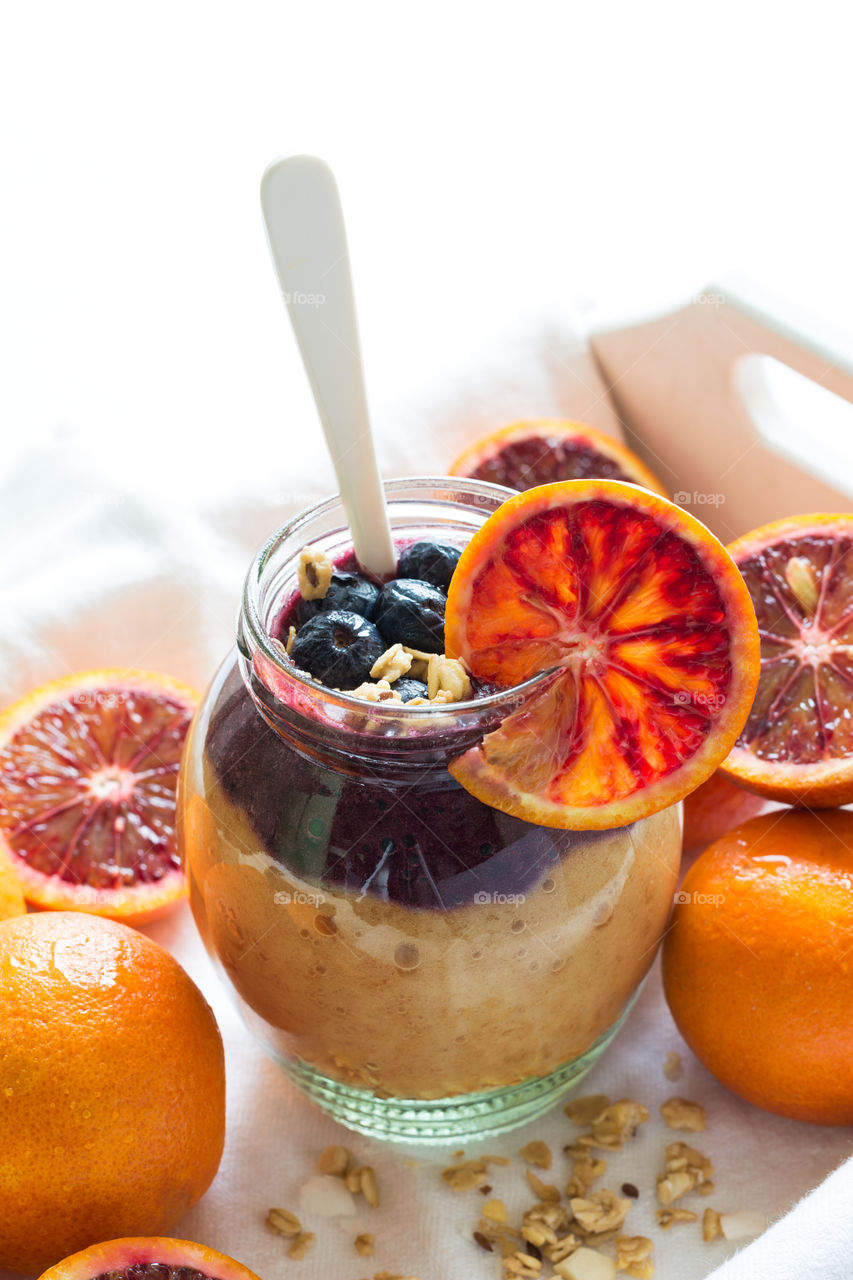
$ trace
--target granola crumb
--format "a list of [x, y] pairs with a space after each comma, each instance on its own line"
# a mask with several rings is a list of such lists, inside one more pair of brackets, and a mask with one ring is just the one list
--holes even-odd
[[300, 594], [305, 601], [325, 598], [331, 584], [334, 566], [331, 560], [319, 549], [309, 546], [301, 549], [297, 569], [297, 577]]
[[366, 1201], [371, 1208], [378, 1208], [380, 1201], [378, 1185], [375, 1172], [371, 1166], [364, 1166], [359, 1170], [360, 1178], [360, 1190]]
[[557, 1202], [543, 1202], [534, 1205], [524, 1213], [522, 1223], [522, 1235], [527, 1242], [537, 1247], [550, 1249], [556, 1246], [561, 1238], [569, 1231], [571, 1216], [567, 1208]]
[[353, 1244], [356, 1252], [363, 1257], [369, 1257], [373, 1256], [374, 1248], [374, 1235], [370, 1233], [361, 1233], [355, 1237]]
[[606, 1172], [607, 1166], [606, 1161], [596, 1157], [586, 1148], [580, 1148], [577, 1155], [566, 1148], [567, 1152], [573, 1155], [573, 1168], [570, 1180], [565, 1189], [566, 1196], [570, 1199], [574, 1197], [584, 1197], [592, 1185]]
[[463, 664], [457, 659], [449, 658], [444, 655], [431, 654], [429, 658], [427, 668], [428, 698], [432, 701], [450, 702], [463, 701], [469, 697], [471, 690], [471, 683]]
[[519, 1153], [527, 1164], [546, 1170], [550, 1169], [552, 1164], [552, 1153], [545, 1141], [535, 1140], [529, 1142], [520, 1149]]
[[293, 646], [296, 636], [296, 628], [292, 623], [289, 627], [287, 640], [284, 647], [286, 655], [290, 656], [292, 652]]
[[507, 1207], [503, 1201], [499, 1199], [489, 1199], [482, 1207], [482, 1216], [492, 1222], [504, 1224], [507, 1222]]
[[316, 1235], [312, 1232], [300, 1232], [291, 1243], [288, 1250], [288, 1256], [294, 1260], [302, 1260], [313, 1247], [316, 1243]]
[[407, 674], [412, 678], [426, 682], [430, 657], [434, 656], [426, 652], [415, 649], [410, 646], [403, 644], [402, 647], [405, 653], [411, 656], [412, 662]]
[[482, 1185], [487, 1176], [486, 1166], [480, 1161], [470, 1161], [445, 1168], [442, 1172], [442, 1179], [455, 1191], [463, 1191], [472, 1189]]
[[611, 1190], [603, 1189], [584, 1198], [576, 1197], [570, 1201], [574, 1221], [572, 1225], [584, 1233], [598, 1236], [604, 1233], [621, 1229], [624, 1223], [631, 1205], [630, 1199], [618, 1196]]
[[447, 690], [439, 690], [434, 697], [426, 699], [430, 705], [445, 705], [450, 704], [456, 701], [451, 692]]
[[673, 1082], [681, 1078], [683, 1074], [683, 1061], [681, 1055], [675, 1051], [668, 1051], [663, 1067], [663, 1073], [666, 1078]]
[[696, 1188], [702, 1194], [708, 1194], [713, 1185], [712, 1179], [713, 1167], [711, 1161], [693, 1148], [682, 1142], [670, 1143], [666, 1148], [666, 1165], [665, 1172], [657, 1177], [657, 1197], [663, 1208], [668, 1208], [673, 1202]]
[[677, 1170], [659, 1178], [657, 1184], [657, 1194], [660, 1204], [668, 1206], [695, 1188], [695, 1179], [685, 1170]]
[[509, 1165], [509, 1160], [503, 1157], [483, 1156], [483, 1157], [448, 1166], [442, 1172], [441, 1177], [455, 1191], [463, 1191], [482, 1187], [488, 1183], [488, 1164]]
[[616, 1267], [618, 1271], [624, 1271], [636, 1280], [650, 1280], [654, 1273], [653, 1254], [654, 1246], [652, 1240], [644, 1236], [618, 1236], [615, 1241], [617, 1254], [616, 1259]]
[[387, 679], [381, 679], [375, 683], [368, 681], [349, 691], [352, 696], [361, 698], [369, 702], [379, 702], [388, 701], [401, 702], [402, 700], [399, 694], [393, 690]]
[[288, 1237], [297, 1237], [302, 1229], [300, 1220], [296, 1215], [286, 1209], [271, 1208], [268, 1212], [266, 1221], [268, 1226], [279, 1234]]
[[560, 1193], [558, 1188], [552, 1184], [546, 1184], [528, 1167], [525, 1171], [526, 1178], [530, 1186], [541, 1202], [559, 1202], [560, 1198]]
[[412, 656], [404, 650], [402, 644], [396, 643], [391, 646], [376, 660], [369, 673], [372, 678], [383, 678], [392, 683], [407, 673], [412, 665]]
[[667, 1229], [679, 1222], [694, 1222], [698, 1220], [698, 1216], [695, 1212], [682, 1208], [675, 1207], [657, 1210], [655, 1216], [659, 1226], [663, 1229]]
[[702, 1221], [702, 1235], [703, 1241], [707, 1243], [717, 1238], [722, 1236], [721, 1223], [721, 1215], [710, 1207], [704, 1210]]
[[599, 1116], [610, 1103], [609, 1096], [601, 1094], [593, 1094], [580, 1097], [569, 1101], [563, 1108], [565, 1114], [578, 1125], [582, 1126], [594, 1123]]
[[558, 1243], [558, 1237], [555, 1231], [543, 1223], [525, 1223], [522, 1228], [522, 1237], [528, 1245], [535, 1249], [541, 1249], [545, 1247], [552, 1247]]
[[533, 1277], [537, 1280], [541, 1273], [542, 1261], [527, 1252], [516, 1251], [509, 1257], [503, 1259], [504, 1276], [511, 1280], [526, 1280]]
[[707, 1115], [704, 1107], [697, 1103], [689, 1101], [679, 1097], [674, 1097], [661, 1104], [660, 1112], [669, 1128], [686, 1132], [701, 1132], [705, 1130], [707, 1121]]
[[576, 1145], [613, 1149], [619, 1149], [634, 1136], [638, 1127], [649, 1119], [649, 1111], [643, 1104], [631, 1099], [622, 1099], [605, 1107], [591, 1123], [590, 1133], [580, 1135]]
[[318, 1172], [323, 1174], [340, 1177], [344, 1177], [351, 1162], [351, 1154], [346, 1147], [339, 1145], [332, 1145], [325, 1148], [318, 1158], [316, 1167]]
[[491, 1253], [493, 1250], [493, 1246], [486, 1236], [478, 1230], [473, 1231], [473, 1238], [480, 1248]]
[[570, 1232], [559, 1237], [554, 1243], [545, 1246], [545, 1254], [554, 1266], [564, 1261], [581, 1247], [582, 1243], [578, 1237]]
[[485, 1218], [480, 1218], [475, 1229], [494, 1247], [496, 1246], [504, 1258], [511, 1256], [519, 1247], [523, 1239], [520, 1231], [505, 1224], [496, 1223]]

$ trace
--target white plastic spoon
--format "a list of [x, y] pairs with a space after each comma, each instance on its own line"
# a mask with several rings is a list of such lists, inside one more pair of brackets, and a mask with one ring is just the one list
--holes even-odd
[[337, 185], [329, 166], [314, 156], [292, 156], [273, 161], [261, 181], [261, 199], [271, 254], [311, 386], [338, 481], [357, 559], [364, 570], [381, 577], [393, 573], [396, 561], [368, 413], [345, 230]]

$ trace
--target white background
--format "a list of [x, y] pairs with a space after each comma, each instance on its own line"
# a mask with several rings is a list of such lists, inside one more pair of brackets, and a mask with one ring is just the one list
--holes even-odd
[[[317, 151], [336, 167], [347, 214], [371, 396], [380, 430], [391, 431], [403, 404], [505, 339], [552, 321], [577, 326], [634, 317], [688, 297], [713, 277], [744, 276], [847, 328], [853, 285], [850, 121], [853, 117], [849, 34], [842, 4], [560, 4], [488, 5], [310, 4], [52, 3], [6, 0], [0, 8], [0, 429], [14, 436], [66, 428], [75, 440], [92, 433], [118, 470], [144, 475], [150, 484], [225, 488], [248, 467], [280, 469], [284, 486], [291, 435], [322, 466], [309, 399], [268, 261], [258, 204], [258, 180], [267, 161], [285, 151]], [[263, 441], [263, 458], [251, 455], [251, 440]]]

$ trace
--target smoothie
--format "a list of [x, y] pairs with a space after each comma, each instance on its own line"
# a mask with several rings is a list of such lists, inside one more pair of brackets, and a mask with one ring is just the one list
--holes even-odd
[[[217, 674], [188, 737], [180, 785], [180, 834], [194, 914], [204, 941], [236, 993], [247, 1025], [297, 1082], [338, 1117], [366, 1132], [419, 1138], [418, 1104], [448, 1103], [446, 1128], [425, 1127], [425, 1135], [499, 1130], [502, 1091], [533, 1088], [512, 1124], [545, 1107], [587, 1069], [616, 1030], [653, 959], [671, 908], [681, 852], [679, 805], [618, 829], [580, 832], [536, 825], [486, 805], [453, 779], [446, 764], [521, 704], [523, 692], [473, 687], [460, 703], [370, 701], [295, 673], [283, 645], [290, 624], [299, 556], [307, 542], [318, 543], [316, 524], [284, 533], [256, 561], [258, 606], [245, 602], [238, 649]], [[442, 494], [430, 502], [453, 509], [440, 532], [460, 544], [503, 498], [502, 490], [465, 480], [462, 496]], [[400, 548], [431, 529], [434, 512], [395, 510]], [[323, 543], [336, 566], [348, 552], [338, 526]], [[364, 1120], [355, 1095], [394, 1116]], [[453, 1105], [472, 1098], [464, 1125], [452, 1121]]]
[[405, 1098], [439, 1098], [516, 1083], [532, 1075], [542, 1076], [584, 1053], [614, 1024], [649, 966], [672, 901], [680, 857], [680, 817], [676, 807], [614, 832], [572, 832], [534, 826], [490, 808], [459, 787], [441, 765], [425, 765], [416, 781], [350, 776], [297, 750], [261, 719], [237, 667], [224, 668], [215, 684], [209, 714], [195, 725], [184, 786], [195, 793], [186, 817], [185, 842], [193, 908], [202, 934], [244, 1002], [266, 1025], [256, 1028], [277, 1055], [296, 1056], [337, 1079]]

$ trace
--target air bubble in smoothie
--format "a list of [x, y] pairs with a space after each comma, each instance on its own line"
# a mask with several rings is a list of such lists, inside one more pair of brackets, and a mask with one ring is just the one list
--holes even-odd
[[396, 948], [394, 954], [394, 962], [398, 968], [404, 971], [413, 970], [417, 968], [420, 963], [420, 955], [417, 946], [411, 943], [400, 943]]

